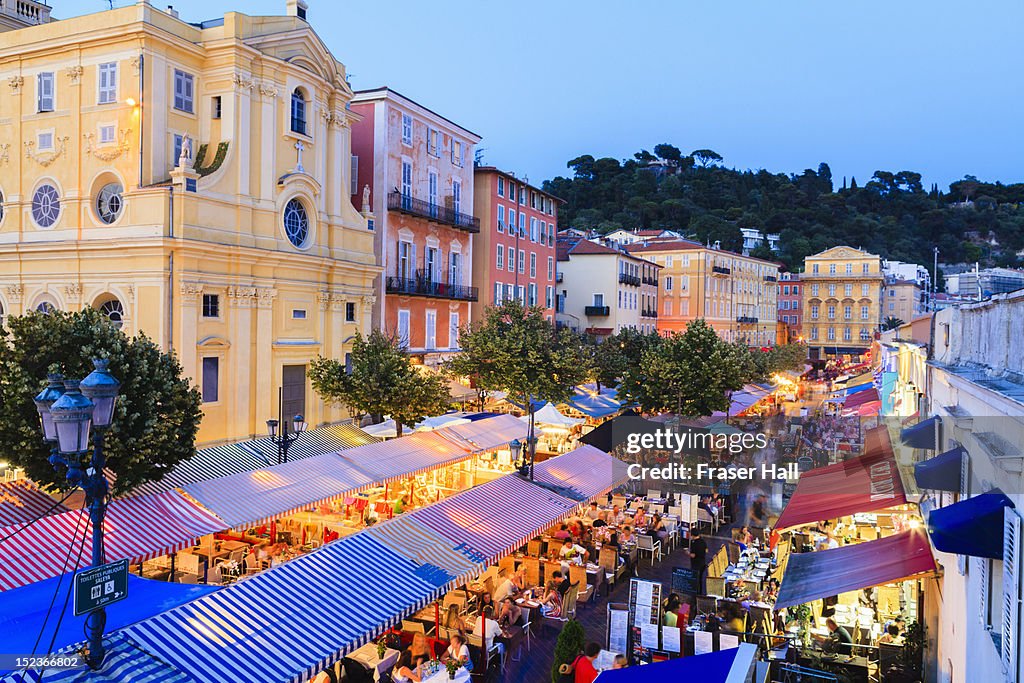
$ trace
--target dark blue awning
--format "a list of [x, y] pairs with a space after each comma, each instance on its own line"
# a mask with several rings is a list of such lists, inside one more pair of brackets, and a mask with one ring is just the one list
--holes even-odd
[[927, 460], [915, 464], [915, 479], [919, 488], [959, 493], [961, 489], [962, 465], [963, 459], [968, 453], [961, 447], [957, 447]]
[[938, 424], [938, 431], [941, 431], [941, 422], [939, 416], [933, 416], [901, 431], [901, 441], [906, 445], [914, 448], [925, 449], [935, 449], [941, 441], [941, 436], [937, 436], [936, 431], [937, 431], [936, 424]]
[[945, 552], [995, 559], [1003, 559], [1003, 530], [1004, 508], [1015, 506], [1010, 499], [997, 488], [958, 503], [932, 511], [928, 520], [929, 530], [935, 549]]

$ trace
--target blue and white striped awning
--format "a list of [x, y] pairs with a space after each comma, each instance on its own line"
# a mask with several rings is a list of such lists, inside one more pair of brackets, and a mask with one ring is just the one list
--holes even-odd
[[[261, 469], [278, 462], [278, 448], [269, 437], [256, 439], [199, 449], [194, 457], [180, 463], [159, 481], [145, 483], [134, 490], [133, 494], [163, 492], [198, 482]], [[297, 460], [336, 452], [380, 441], [352, 425], [351, 424], [329, 425], [301, 433], [291, 445], [288, 452], [288, 460]]]
[[355, 492], [374, 484], [375, 478], [355, 467], [335, 453], [314, 457], [223, 477], [215, 480], [192, 483], [183, 487], [184, 491], [223, 519], [231, 528], [246, 528], [313, 507], [321, 503]]
[[200, 599], [127, 628], [124, 632], [155, 656], [190, 674], [198, 681], [245, 681], [249, 683], [304, 682], [354, 649], [372, 640], [406, 615], [425, 606], [440, 596], [440, 589], [415, 575], [416, 565], [363, 533], [341, 539], [305, 556], [259, 574]]
[[419, 521], [411, 514], [404, 514], [368, 528], [365, 532], [393, 550], [419, 564], [418, 575], [439, 587], [455, 584], [459, 585], [468, 581], [470, 577], [481, 572], [485, 566], [481, 562], [471, 559], [453, 547], [457, 545]]
[[196, 679], [147, 652], [122, 632], [116, 632], [103, 637], [107, 652], [102, 667], [95, 672], [85, 666], [65, 669], [45, 669], [41, 675], [37, 670], [12, 673], [0, 679], [1, 683], [196, 683]]
[[580, 502], [585, 502], [618, 486], [628, 479], [628, 464], [592, 446], [584, 445], [568, 453], [551, 458], [535, 465], [534, 476], [536, 481], [558, 487], [563, 487], [567, 490], [564, 495]]

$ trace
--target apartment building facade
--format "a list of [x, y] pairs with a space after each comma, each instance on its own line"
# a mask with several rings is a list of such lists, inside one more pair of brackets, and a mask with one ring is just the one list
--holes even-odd
[[604, 243], [571, 235], [559, 235], [556, 243], [557, 247], [558, 272], [562, 279], [557, 285], [558, 294], [556, 323], [599, 338], [604, 338], [627, 328], [649, 333], [657, 331], [657, 323], [659, 267], [651, 261], [629, 253], [613, 242]]
[[812, 361], [841, 357], [858, 358], [869, 350], [880, 323], [882, 285], [884, 281], [880, 257], [860, 249], [846, 246], [838, 246], [807, 257], [801, 277], [803, 285], [803, 335]]
[[143, 332], [179, 357], [185, 372], [201, 388], [203, 417], [197, 441], [202, 445], [265, 433], [265, 420], [278, 415], [278, 396], [282, 394], [286, 416], [301, 413], [312, 426], [346, 417], [344, 410], [317, 402], [304, 373], [308, 362], [319, 355], [342, 359], [356, 330], [369, 330], [376, 263], [366, 221], [350, 203], [347, 192], [352, 116], [344, 66], [335, 59], [304, 17], [305, 2], [290, 0], [286, 16], [249, 16], [235, 12], [196, 24], [145, 3], [5, 31], [0, 49], [0, 72], [6, 97], [0, 99], [0, 114], [6, 133], [0, 166], [0, 316], [36, 310], [97, 308], [129, 334]]
[[729, 341], [745, 340], [752, 346], [768, 346], [776, 343], [778, 306], [776, 286], [780, 264], [707, 246], [686, 239], [653, 239], [640, 244], [632, 244], [627, 247], [631, 253], [648, 259], [660, 266], [657, 320], [657, 329], [664, 334], [683, 331], [692, 320], [702, 318], [713, 327], [722, 339]]
[[925, 291], [917, 281], [891, 278], [886, 278], [882, 289], [880, 318], [883, 324], [890, 318], [895, 318], [904, 322], [910, 322], [926, 312], [927, 304]]
[[802, 325], [803, 303], [803, 286], [799, 273], [780, 272], [778, 276], [777, 292], [778, 310], [778, 323], [785, 327], [786, 334], [788, 341], [795, 341], [803, 335]]
[[391, 334], [426, 365], [436, 365], [458, 350], [458, 329], [469, 321], [471, 305], [478, 300], [478, 290], [473, 281], [474, 236], [480, 232], [480, 221], [473, 215], [474, 199], [473, 161], [477, 135], [387, 87], [354, 93], [350, 110], [361, 118], [352, 125], [353, 150], [352, 173], [356, 180], [349, 189], [353, 203], [362, 207], [373, 223], [374, 248], [384, 270], [377, 284], [381, 304], [374, 314], [374, 325]]
[[516, 299], [527, 305], [541, 307], [547, 320], [554, 321], [557, 277], [556, 247], [557, 213], [561, 200], [494, 167], [476, 167], [474, 173], [474, 214], [480, 220], [481, 232], [474, 236], [473, 281], [481, 294], [470, 310], [474, 319], [482, 317], [485, 307]]

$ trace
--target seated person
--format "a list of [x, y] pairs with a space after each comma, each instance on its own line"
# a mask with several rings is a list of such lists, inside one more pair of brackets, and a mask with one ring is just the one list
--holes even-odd
[[622, 669], [628, 667], [628, 659], [625, 655], [619, 654], [613, 659], [612, 669]]
[[559, 557], [562, 559], [566, 559], [578, 557], [582, 557], [585, 562], [589, 554], [588, 553], [585, 548], [567, 539], [563, 544], [559, 552]]
[[612, 510], [611, 514], [608, 521], [613, 525], [620, 525], [624, 523], [625, 517], [619, 506], [615, 505]]
[[598, 508], [598, 503], [595, 501], [590, 502], [589, 508], [585, 514], [586, 518], [592, 521], [597, 520], [600, 516], [600, 512]]
[[833, 652], [843, 655], [851, 655], [853, 650], [853, 640], [848, 630], [844, 627], [839, 625], [832, 617], [826, 618], [826, 625], [830, 633], [827, 638], [819, 636], [815, 637], [820, 641], [824, 641], [824, 648], [826, 651]]
[[720, 611], [723, 624], [721, 630], [736, 634], [740, 634], [744, 632], [745, 628], [743, 613], [739, 606], [726, 603]]
[[493, 610], [496, 606], [496, 603], [491, 593], [485, 591], [480, 598], [480, 603], [479, 607], [481, 610], [485, 608], [489, 607]]
[[551, 578], [555, 582], [557, 590], [562, 598], [564, 598], [570, 587], [570, 582], [561, 571], [556, 570], [552, 573]]
[[546, 616], [557, 617], [561, 617], [562, 601], [562, 594], [559, 590], [559, 584], [553, 579], [548, 581], [545, 594], [541, 600], [541, 607], [542, 613]]
[[559, 530], [552, 534], [552, 537], [561, 540], [565, 540], [571, 538], [571, 535], [568, 529], [568, 525], [563, 522], [560, 526]]
[[895, 623], [891, 623], [886, 629], [886, 632], [879, 637], [877, 644], [882, 645], [880, 644], [904, 645], [904, 638], [900, 633], [899, 628]]
[[618, 535], [618, 540], [620, 545], [623, 544], [636, 543], [635, 538], [632, 532], [632, 528], [626, 525]]
[[426, 657], [426, 659], [433, 659], [434, 654], [425, 634], [423, 633], [414, 633], [411, 644], [408, 649], [414, 660], [421, 656]]
[[654, 514], [651, 520], [650, 530], [657, 538], [660, 542], [665, 543], [669, 534], [667, 526], [659, 514]]
[[395, 683], [420, 683], [424, 678], [419, 668], [430, 659], [426, 655], [413, 656], [410, 649], [403, 653], [395, 667], [392, 679]]
[[647, 518], [644, 506], [639, 506], [633, 518], [633, 525], [638, 528], [645, 528], [647, 524]]
[[504, 628], [518, 623], [522, 615], [522, 609], [515, 603], [511, 597], [506, 597], [501, 603], [500, 610], [498, 614], [497, 620], [500, 626]]
[[449, 606], [443, 623], [444, 627], [462, 633], [466, 633], [466, 624], [460, 612], [457, 604], [452, 603]]
[[460, 634], [452, 634], [449, 646], [444, 655], [444, 661], [455, 660], [460, 662], [469, 670], [472, 666], [472, 661], [467, 643], [465, 637]]
[[513, 586], [512, 594], [516, 595], [526, 590], [529, 586], [526, 577], [526, 570], [524, 566], [511, 575], [511, 579]]
[[[494, 617], [494, 612], [493, 607], [488, 606], [483, 609], [480, 618], [484, 620], [483, 631], [484, 642], [486, 650], [489, 651], [495, 646], [494, 639], [502, 635], [502, 629]], [[497, 643], [499, 654], [504, 652], [504, 643]], [[480, 628], [478, 626], [475, 630], [479, 632]]]
[[500, 603], [508, 596], [515, 592], [514, 585], [507, 568], [501, 568], [498, 573], [498, 583], [494, 593], [494, 598], [495, 602]]
[[607, 511], [602, 510], [599, 514], [598, 518], [593, 521], [592, 526], [593, 528], [597, 529], [608, 526], [608, 520], [607, 522], [608, 515]]

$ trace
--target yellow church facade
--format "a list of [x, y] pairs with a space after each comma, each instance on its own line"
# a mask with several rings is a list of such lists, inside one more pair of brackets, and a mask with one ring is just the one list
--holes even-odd
[[203, 445], [265, 433], [266, 420], [277, 416], [281, 395], [286, 416], [302, 413], [311, 426], [345, 418], [344, 412], [317, 400], [305, 375], [309, 361], [319, 355], [343, 359], [356, 332], [369, 332], [374, 299], [373, 280], [380, 271], [374, 256], [372, 226], [351, 203], [350, 91], [344, 70], [306, 21], [304, 1], [289, 0], [285, 16], [255, 17], [229, 12], [221, 18], [193, 25], [146, 2], [75, 18], [0, 32], [0, 195], [0, 315], [17, 315], [30, 310], [98, 308], [132, 334], [143, 332], [174, 353], [202, 391], [204, 416], [198, 440]]

